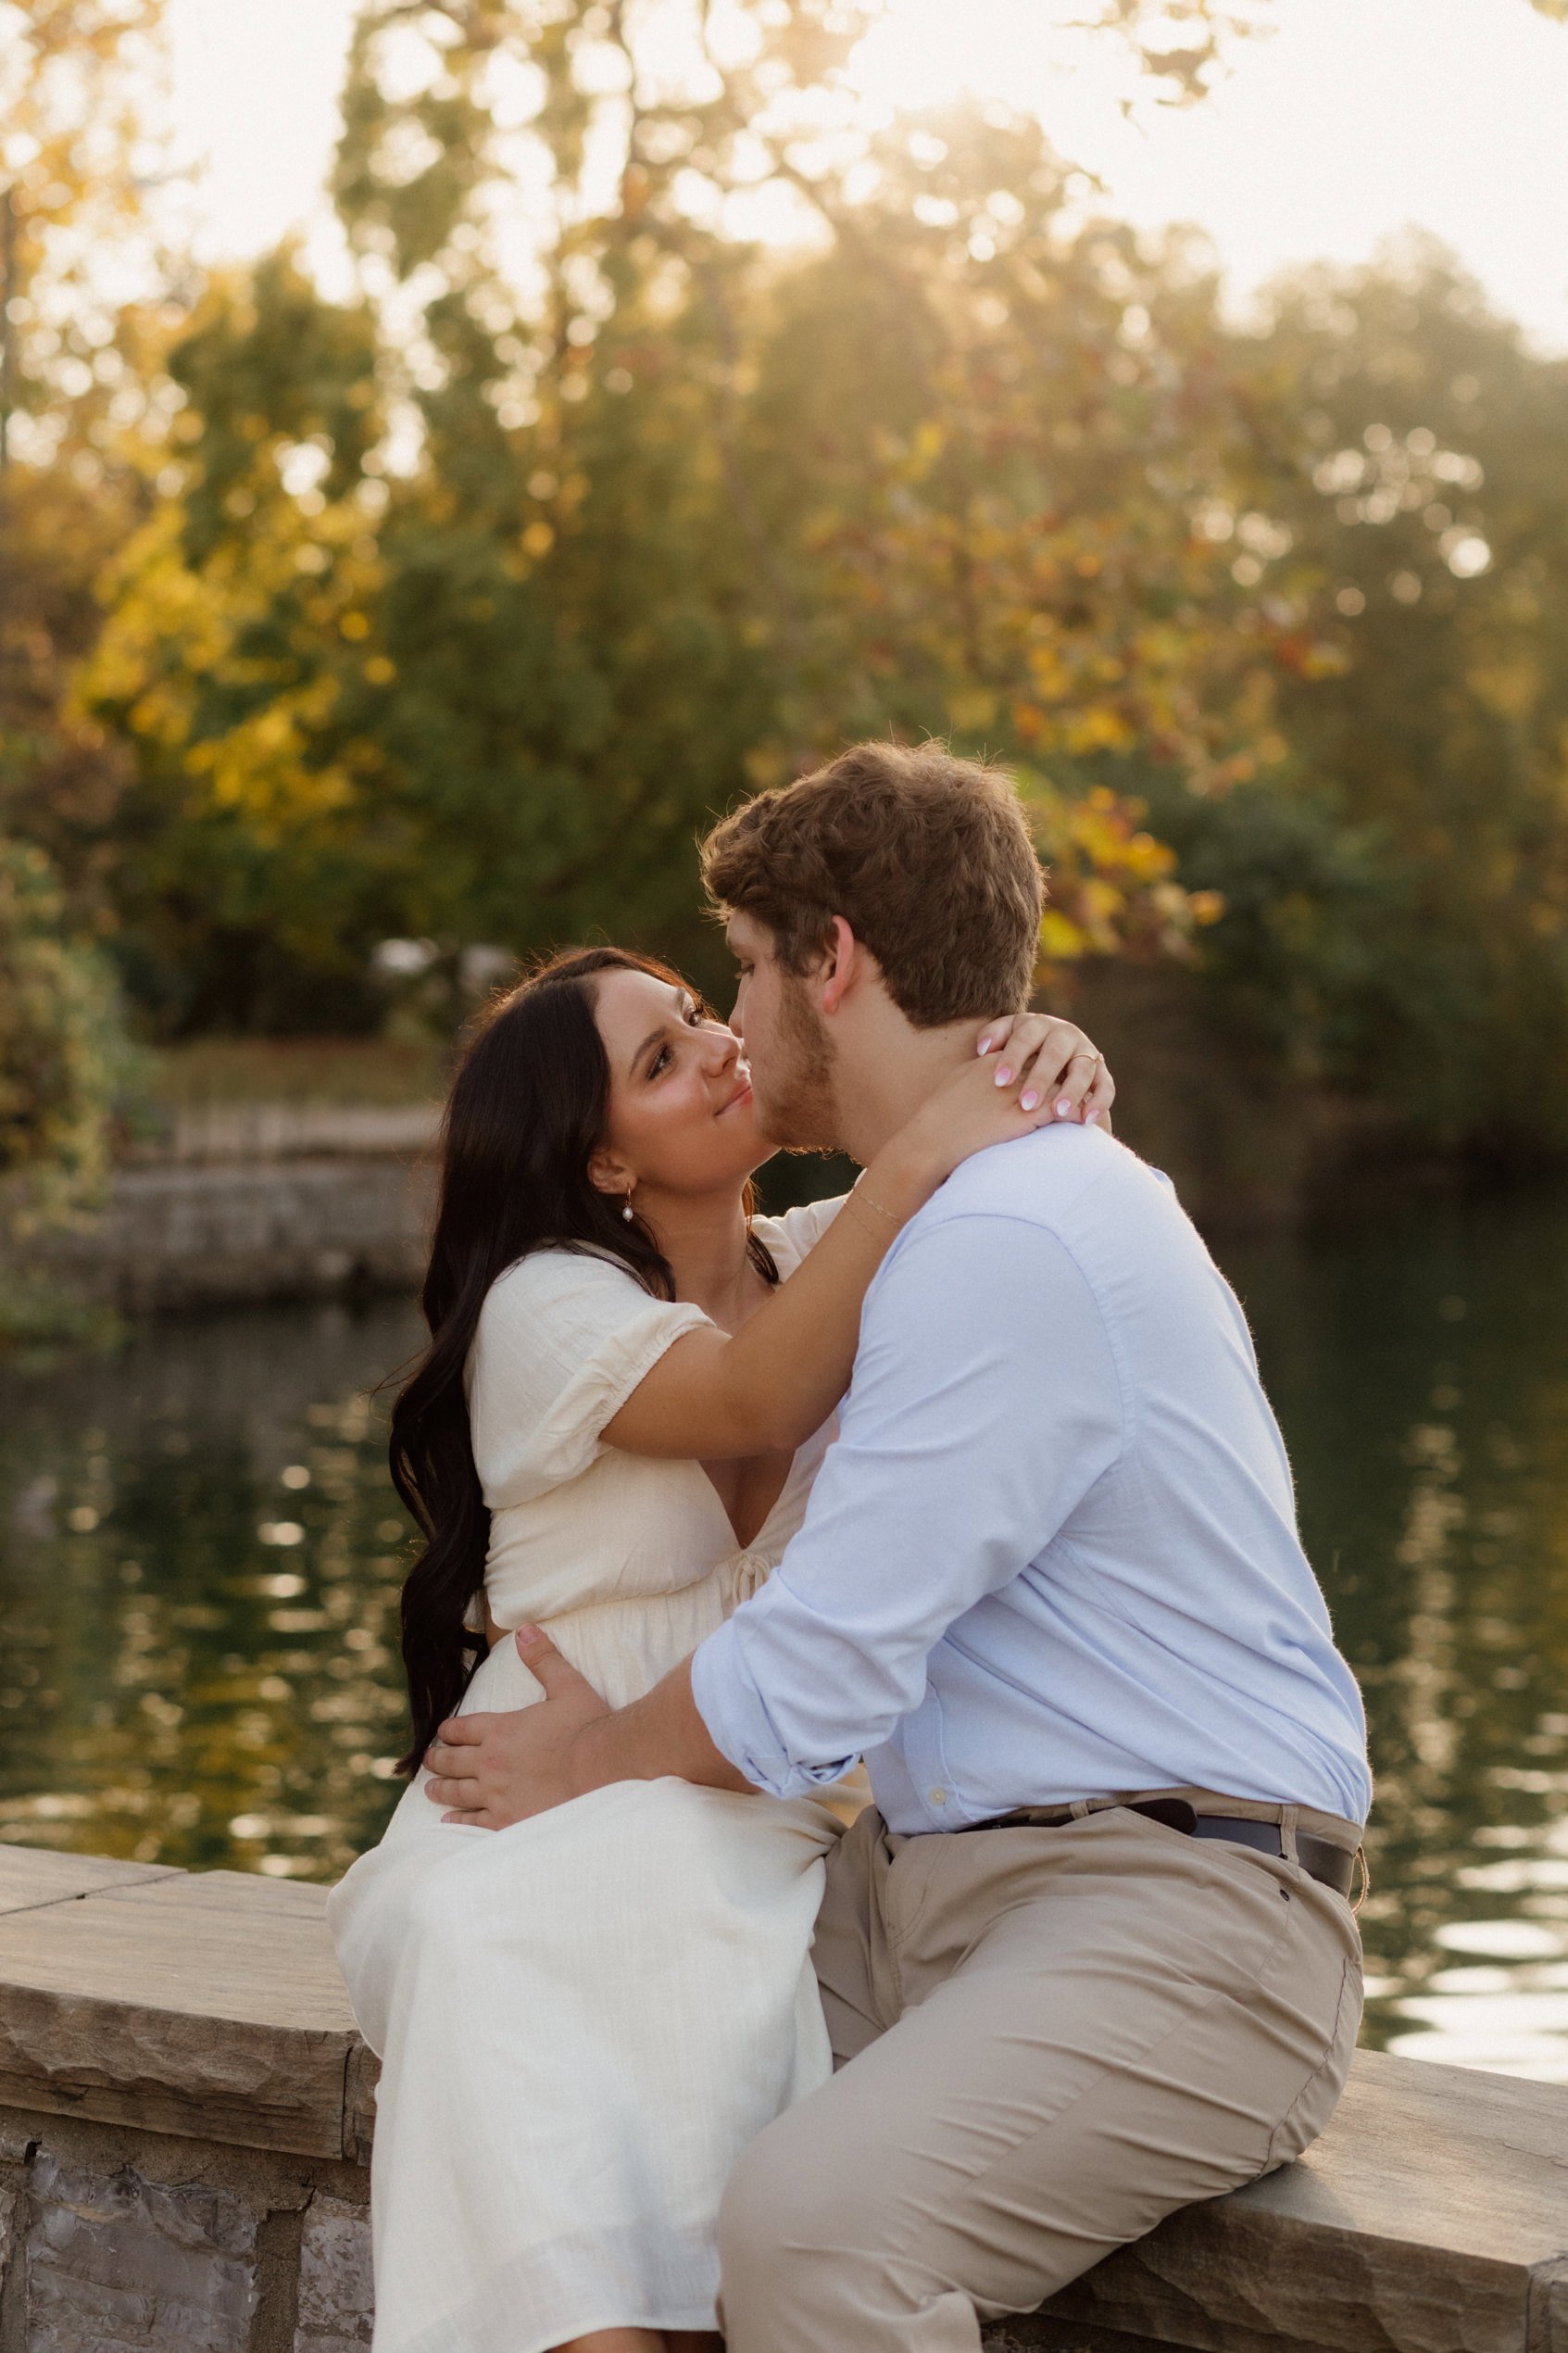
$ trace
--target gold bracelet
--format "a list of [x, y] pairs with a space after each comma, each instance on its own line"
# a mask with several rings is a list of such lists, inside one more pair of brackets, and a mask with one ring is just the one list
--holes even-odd
[[856, 1222], [881, 1244], [889, 1239], [881, 1227], [874, 1225], [863, 1212], [857, 1212], [855, 1192], [852, 1188], [845, 1201], [845, 1214], [853, 1215]]
[[905, 1218], [887, 1209], [864, 1191], [858, 1180], [847, 1198], [847, 1205], [859, 1203], [884, 1219], [896, 1228], [899, 1228], [907, 1222]]

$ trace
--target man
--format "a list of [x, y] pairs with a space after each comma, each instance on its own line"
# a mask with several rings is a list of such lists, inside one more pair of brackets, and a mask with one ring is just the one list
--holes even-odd
[[[898, 1236], [866, 1301], [852, 1388], [802, 1530], [767, 1586], [644, 1702], [611, 1714], [541, 1638], [518, 1640], [549, 1696], [535, 1709], [448, 1724], [431, 1756], [437, 1800], [499, 1826], [617, 1780], [671, 1774], [731, 1789], [803, 1794], [866, 1756], [875, 1800], [832, 1856], [814, 1957], [840, 2071], [761, 2135], [739, 2163], [721, 2221], [723, 2320], [731, 2353], [973, 2353], [982, 2320], [1031, 2307], [1176, 2207], [1235, 2186], [1299, 2152], [1323, 2129], [1342, 2087], [1361, 2014], [1360, 1944], [1347, 1895], [1370, 1793], [1361, 1704], [1297, 1537], [1288, 1467], [1239, 1309], [1164, 1181], [1100, 1132], [1064, 1123], [969, 1161]], [[705, 846], [705, 875], [742, 970], [736, 1010], [763, 1123], [784, 1143], [841, 1146], [863, 1163], [976, 1040], [985, 1013], [1023, 998], [1035, 950], [1042, 883], [1017, 801], [1003, 777], [925, 749], [867, 745], [727, 820]]]

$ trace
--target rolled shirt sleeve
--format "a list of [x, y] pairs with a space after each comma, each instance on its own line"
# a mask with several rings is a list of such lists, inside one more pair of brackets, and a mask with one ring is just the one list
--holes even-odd
[[1037, 1557], [1122, 1453], [1125, 1441], [1123, 1387], [1101, 1312], [1072, 1252], [1054, 1233], [1035, 1223], [987, 1212], [918, 1220], [897, 1242], [868, 1296], [852, 1385], [802, 1527], [770, 1581], [694, 1654], [694, 1700], [714, 1743], [754, 1786], [778, 1796], [797, 1796], [839, 1777], [857, 1756], [881, 1745], [924, 1697], [929, 1654], [968, 1609], [1010, 1583]]

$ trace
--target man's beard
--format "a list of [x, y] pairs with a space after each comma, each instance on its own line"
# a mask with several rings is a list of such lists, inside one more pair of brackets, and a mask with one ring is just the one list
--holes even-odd
[[838, 1145], [838, 1115], [834, 1081], [835, 1052], [824, 1024], [809, 1004], [804, 984], [785, 977], [781, 987], [773, 1051], [766, 1078], [760, 1085], [755, 1066], [752, 1071], [758, 1126], [768, 1140], [787, 1149], [827, 1151]]

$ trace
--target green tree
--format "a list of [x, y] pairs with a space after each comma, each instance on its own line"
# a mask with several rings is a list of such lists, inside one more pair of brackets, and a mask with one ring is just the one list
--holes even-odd
[[[1080, 191], [1035, 123], [995, 107], [861, 130], [839, 78], [868, 13], [853, 0], [755, 0], [722, 28], [694, 5], [684, 59], [653, 54], [638, 14], [603, 0], [369, 0], [353, 40], [333, 190], [361, 278], [356, 301], [328, 303], [288, 253], [209, 289], [173, 355], [163, 505], [119, 562], [86, 707], [134, 751], [139, 779], [119, 823], [136, 865], [117, 888], [124, 968], [166, 1028], [349, 1026], [378, 1018], [370, 950], [388, 934], [532, 950], [605, 925], [714, 971], [693, 906], [691, 840], [711, 813], [860, 733], [938, 731], [1019, 769], [1056, 871], [1046, 959], [1200, 950], [1208, 1009], [1298, 1081], [1380, 1094], [1418, 1135], [1449, 1147], [1566, 1139], [1549, 1083], [1567, 1040], [1561, 645], [1565, 549], [1561, 366], [1540, 360], [1432, 253], [1284, 286], [1266, 333], [1227, 330], [1200, 256], [1083, 215]], [[1230, 36], [1267, 12], [1105, 3], [1095, 37], [1128, 40], [1160, 100], [1200, 96]], [[760, 235], [761, 208], [793, 212], [795, 244]]]
[[[136, 233], [154, 154], [141, 125], [139, 85], [153, 63], [162, 0], [39, 0], [39, 5], [0, 6], [0, 1225], [14, 1239], [69, 1220], [98, 1202], [107, 1170], [117, 1105], [136, 1076], [114, 975], [99, 943], [113, 923], [115, 828], [132, 776], [126, 749], [74, 704], [72, 674], [99, 631], [94, 582], [136, 510], [142, 473], [131, 452], [133, 422], [156, 405], [156, 371], [145, 367], [147, 321], [140, 311], [117, 312], [95, 276], [95, 257]], [[7, 1285], [6, 1328], [49, 1315], [13, 1271]]]
[[1279, 719], [1293, 755], [1271, 778], [1203, 801], [1153, 780], [1154, 821], [1181, 851], [1184, 876], [1223, 891], [1230, 910], [1206, 943], [1216, 1002], [1278, 1041], [1303, 1072], [1382, 1095], [1426, 1141], [1486, 1154], [1568, 1144], [1559, 1078], [1568, 1050], [1568, 685], [1560, 656], [1568, 623], [1568, 364], [1537, 357], [1442, 250], [1418, 243], [1360, 271], [1309, 271], [1278, 289], [1269, 333], [1241, 347], [1258, 425], [1248, 504], [1221, 518], [1238, 568], [1266, 598], [1282, 573], [1310, 599], [1318, 628], [1337, 639], [1338, 662], [1323, 679], [1286, 682]]
[[48, 861], [37, 845], [0, 837], [0, 1211], [10, 1233], [25, 1237], [97, 1205], [107, 1173], [112, 1106], [129, 1074], [113, 975], [100, 953], [63, 932], [64, 898]]
[[0, 491], [0, 831], [31, 838], [45, 849], [66, 887], [70, 918], [87, 932], [103, 932], [112, 925], [115, 871], [114, 823], [133, 772], [127, 747], [74, 705], [74, 672], [96, 641], [103, 615], [94, 589], [112, 554], [124, 512], [65, 469], [17, 466]]
[[373, 479], [364, 470], [380, 431], [374, 337], [366, 310], [323, 304], [285, 250], [245, 279], [213, 285], [169, 358], [182, 402], [170, 433], [182, 496], [160, 502], [107, 573], [108, 627], [86, 673], [91, 707], [135, 749], [139, 786], [125, 817], [134, 850], [119, 878], [118, 953], [144, 1008], [163, 1030], [224, 1027], [239, 1015], [270, 1029], [358, 1026], [371, 1015], [365, 944], [400, 925], [405, 897], [381, 882], [394, 848], [391, 812], [363, 790], [383, 761], [362, 730], [385, 665], [366, 644], [382, 584]]
[[[1051, 951], [1184, 937], [1194, 912], [1110, 779], [1073, 765], [1148, 736], [1184, 766], [1229, 758], [1266, 720], [1271, 628], [1232, 629], [1245, 602], [1186, 513], [1220, 458], [1228, 393], [1208, 363], [1211, 296], [1176, 260], [1162, 276], [1113, 228], [1066, 229], [1065, 174], [1033, 125], [971, 113], [872, 145], [851, 128], [835, 79], [869, 13], [835, 0], [754, 6], [723, 50], [706, 13], [691, 11], [692, 56], [674, 72], [646, 55], [627, 10], [571, 0], [407, 9], [374, 0], [356, 31], [334, 188], [366, 286], [359, 306], [325, 305], [282, 257], [245, 287], [219, 288], [171, 365], [188, 403], [178, 422], [183, 495], [127, 557], [92, 699], [134, 744], [155, 810], [145, 937], [171, 1020], [271, 1025], [352, 1016], [355, 975], [380, 932], [495, 939], [523, 950], [603, 923], [698, 961], [689, 843], [710, 813], [857, 731], [939, 729], [1034, 764], [1043, 837], [1063, 866]], [[1170, 94], [1200, 86], [1221, 10], [1159, 11], [1118, 4], [1103, 12]], [[747, 220], [764, 187], [809, 231], [802, 257], [759, 245]], [[527, 267], [507, 242], [525, 211]]]
[[[0, 497], [0, 1234], [16, 1239], [69, 1221], [101, 1199], [118, 1111], [135, 1088], [139, 1068], [124, 1032], [119, 988], [101, 942], [113, 925], [113, 824], [127, 791], [131, 764], [124, 746], [72, 708], [71, 669], [96, 635], [99, 617], [91, 584], [107, 553], [104, 508], [86, 487], [51, 472], [13, 467]], [[46, 1330], [55, 1317], [50, 1302], [32, 1296], [12, 1268], [0, 1336], [26, 1325]]]
[[164, 0], [39, 0], [24, 8], [0, 0], [0, 829], [33, 838], [46, 849], [65, 886], [70, 916], [94, 930], [111, 920], [112, 821], [132, 770], [125, 749], [73, 707], [72, 673], [95, 639], [101, 619], [94, 585], [142, 510], [151, 454], [144, 428], [156, 425], [167, 391], [154, 355], [157, 321], [144, 306], [119, 307], [105, 284], [107, 256], [118, 276], [138, 241], [150, 257], [144, 202], [159, 157], [144, 120], [147, 83], [156, 73]]
[[13, 454], [36, 463], [85, 446], [92, 426], [107, 439], [125, 424], [124, 405], [111, 417], [117, 394], [139, 392], [134, 346], [121, 332], [137, 321], [134, 310], [123, 321], [101, 265], [112, 254], [119, 277], [136, 244], [151, 258], [144, 197], [163, 158], [145, 120], [146, 93], [157, 77], [166, 0], [0, 0], [0, 229], [6, 302], [0, 344], [6, 363], [0, 398]]

